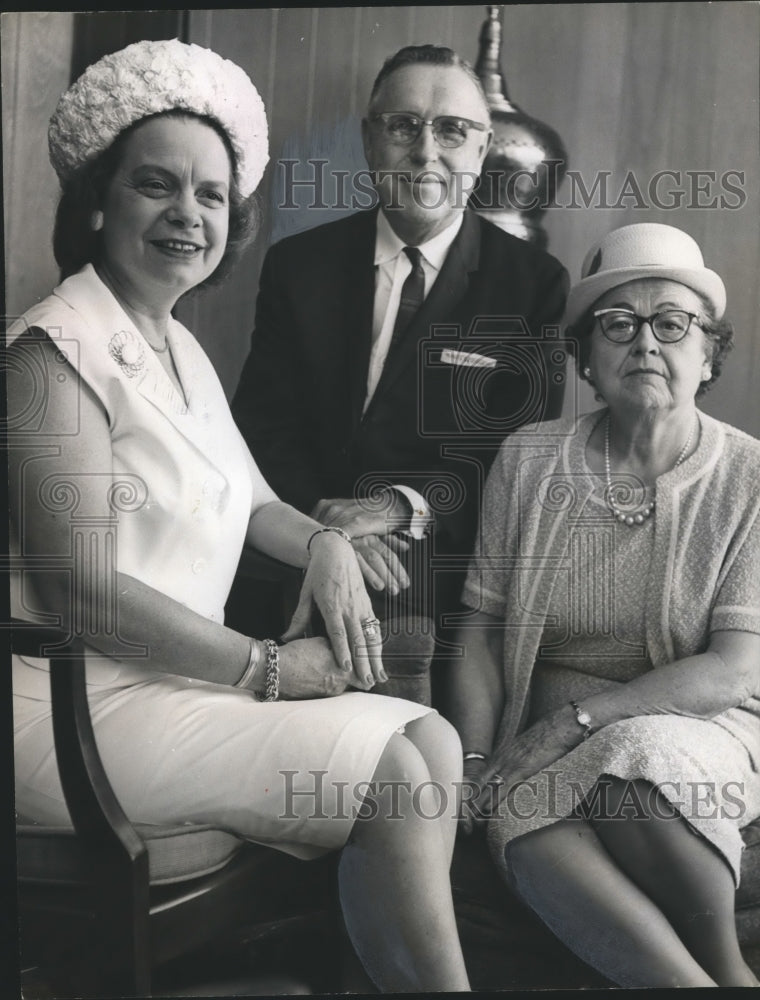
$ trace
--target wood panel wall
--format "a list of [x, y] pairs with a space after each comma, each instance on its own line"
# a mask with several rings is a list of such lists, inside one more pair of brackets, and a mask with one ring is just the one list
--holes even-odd
[[59, 185], [47, 156], [47, 123], [58, 99], [70, 82], [73, 24], [73, 14], [54, 12], [29, 14], [5, 12], [0, 17], [0, 34], [2, 69], [2, 120], [3, 188], [6, 315], [16, 316], [49, 293], [58, 281], [58, 271], [52, 254], [52, 233]]
[[[546, 214], [551, 249], [576, 279], [587, 247], [608, 229], [635, 221], [658, 221], [677, 225], [692, 234], [704, 249], [706, 261], [724, 276], [738, 342], [719, 385], [704, 400], [705, 409], [760, 437], [760, 332], [758, 328], [760, 249], [758, 206], [760, 132], [758, 118], [760, 6], [738, 2], [713, 3], [514, 4], [505, 10], [504, 65], [512, 99], [559, 131], [568, 149], [571, 168], [589, 191], [601, 172], [607, 174], [607, 204], [597, 192], [589, 207], [567, 179], [559, 192], [559, 206]], [[329, 160], [326, 170], [358, 171], [364, 169], [358, 124], [372, 81], [384, 58], [406, 43], [446, 43], [474, 62], [485, 5], [286, 8], [187, 12], [187, 40], [210, 46], [246, 68], [265, 99], [271, 130], [271, 160], [259, 191], [261, 222], [259, 238], [227, 285], [181, 305], [182, 319], [197, 332], [231, 395], [247, 350], [253, 321], [258, 274], [265, 249], [273, 240], [335, 217], [341, 209], [308, 208], [308, 189], [296, 191], [296, 208], [284, 209], [284, 160], [296, 160], [295, 177], [309, 177], [308, 158]], [[27, 156], [37, 152], [39, 162], [30, 174], [26, 158], [5, 159], [9, 290], [15, 303], [32, 301], [43, 281], [28, 273], [29, 262], [45, 255], [50, 240], [41, 217], [30, 227], [25, 205], [50, 202], [50, 185], [44, 178], [43, 138], [47, 87], [40, 87], [38, 52], [61, 52], [61, 26], [69, 15], [3, 14], [3, 118], [27, 124]], [[659, 182], [661, 202], [669, 198], [675, 207], [658, 206], [646, 189], [664, 169], [675, 173]], [[14, 17], [28, 39], [12, 45], [5, 24]], [[738, 195], [720, 184], [729, 170], [744, 176], [732, 179]], [[31, 85], [6, 92], [6, 79], [27, 79]], [[629, 194], [621, 199], [628, 174]]]
[[[607, 202], [598, 194], [585, 208], [579, 182], [564, 181], [558, 207], [546, 214], [551, 249], [577, 279], [585, 250], [607, 230], [636, 221], [659, 221], [679, 226], [699, 240], [707, 262], [724, 275], [738, 342], [721, 382], [704, 400], [705, 409], [760, 436], [760, 338], [758, 330], [760, 245], [758, 221], [758, 47], [759, 7], [740, 3], [510, 5], [505, 11], [504, 66], [512, 99], [559, 131], [569, 151], [570, 166], [589, 192], [600, 172], [607, 172]], [[474, 62], [485, 6], [316, 8], [190, 13], [189, 39], [214, 48], [243, 65], [262, 92], [271, 122], [271, 162], [261, 189], [262, 225], [259, 240], [229, 288], [195, 305], [192, 320], [201, 329], [231, 391], [247, 348], [241, 332], [251, 325], [257, 276], [264, 250], [270, 241], [335, 217], [339, 211], [306, 207], [309, 189], [298, 189], [293, 199], [303, 207], [283, 210], [285, 169], [280, 161], [296, 159], [295, 178], [314, 177], [307, 159], [329, 159], [329, 169], [355, 171], [364, 168], [358, 124], [373, 79], [384, 58], [404, 44], [426, 42], [450, 45]], [[720, 185], [728, 170], [744, 175], [726, 179], [741, 189], [737, 196]], [[229, 327], [218, 334], [213, 329], [221, 308]], [[676, 175], [662, 177], [651, 199], [648, 188], [665, 169]], [[721, 195], [732, 208], [712, 205]]]

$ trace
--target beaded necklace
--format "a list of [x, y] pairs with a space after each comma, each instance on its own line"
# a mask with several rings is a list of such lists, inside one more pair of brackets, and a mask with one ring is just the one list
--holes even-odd
[[[614, 502], [613, 498], [614, 494], [612, 484], [610, 462], [610, 432], [611, 420], [608, 414], [605, 427], [605, 439], [604, 448], [606, 487], [606, 500], [614, 518], [630, 527], [643, 524], [654, 512], [656, 502], [654, 496], [646, 506], [633, 514], [627, 514], [619, 509]], [[678, 467], [684, 460], [693, 440], [695, 424], [693, 424], [687, 439], [676, 460], [674, 468]]]

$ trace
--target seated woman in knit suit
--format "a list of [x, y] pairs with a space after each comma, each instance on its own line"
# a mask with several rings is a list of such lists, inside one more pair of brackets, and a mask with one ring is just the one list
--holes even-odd
[[606, 406], [576, 420], [545, 423], [507, 438], [489, 476], [479, 535], [464, 594], [473, 613], [461, 635], [467, 659], [455, 682], [456, 721], [465, 749], [466, 772], [480, 790], [462, 819], [469, 830], [490, 806], [488, 838], [492, 854], [508, 883], [570, 949], [617, 984], [630, 987], [759, 985], [739, 952], [734, 920], [734, 896], [740, 873], [741, 829], [760, 814], [760, 495], [760, 441], [698, 411], [694, 400], [715, 381], [732, 337], [724, 320], [725, 290], [720, 276], [705, 267], [699, 247], [688, 235], [667, 225], [639, 224], [616, 229], [590, 250], [568, 302], [568, 322], [578, 345], [578, 366]]

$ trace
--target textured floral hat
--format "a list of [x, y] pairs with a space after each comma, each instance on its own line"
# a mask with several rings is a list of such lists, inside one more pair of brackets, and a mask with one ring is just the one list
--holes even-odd
[[264, 105], [258, 92], [246, 73], [237, 65], [207, 48], [174, 40], [137, 42], [92, 64], [62, 96], [50, 121], [48, 136], [50, 159], [61, 181], [65, 181], [79, 168], [106, 150], [123, 130], [144, 117], [174, 109], [181, 109], [215, 119], [227, 134], [236, 158], [236, 178], [242, 195], [246, 197], [257, 188], [268, 160], [268, 131]]
[[580, 280], [570, 289], [565, 314], [565, 322], [570, 325], [577, 321], [592, 304], [608, 291], [630, 281], [642, 278], [655, 278], [671, 280], [684, 285], [699, 294], [712, 306], [716, 320], [724, 315], [726, 304], [726, 291], [720, 275], [705, 267], [700, 247], [690, 235], [674, 227], [656, 223], [639, 223], [621, 227], [608, 234], [591, 248], [584, 259]]

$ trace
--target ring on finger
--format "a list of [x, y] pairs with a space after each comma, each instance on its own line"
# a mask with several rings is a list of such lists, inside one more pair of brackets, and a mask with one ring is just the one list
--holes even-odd
[[373, 638], [380, 633], [378, 627], [380, 623], [379, 619], [373, 617], [361, 620], [361, 628], [366, 638]]

